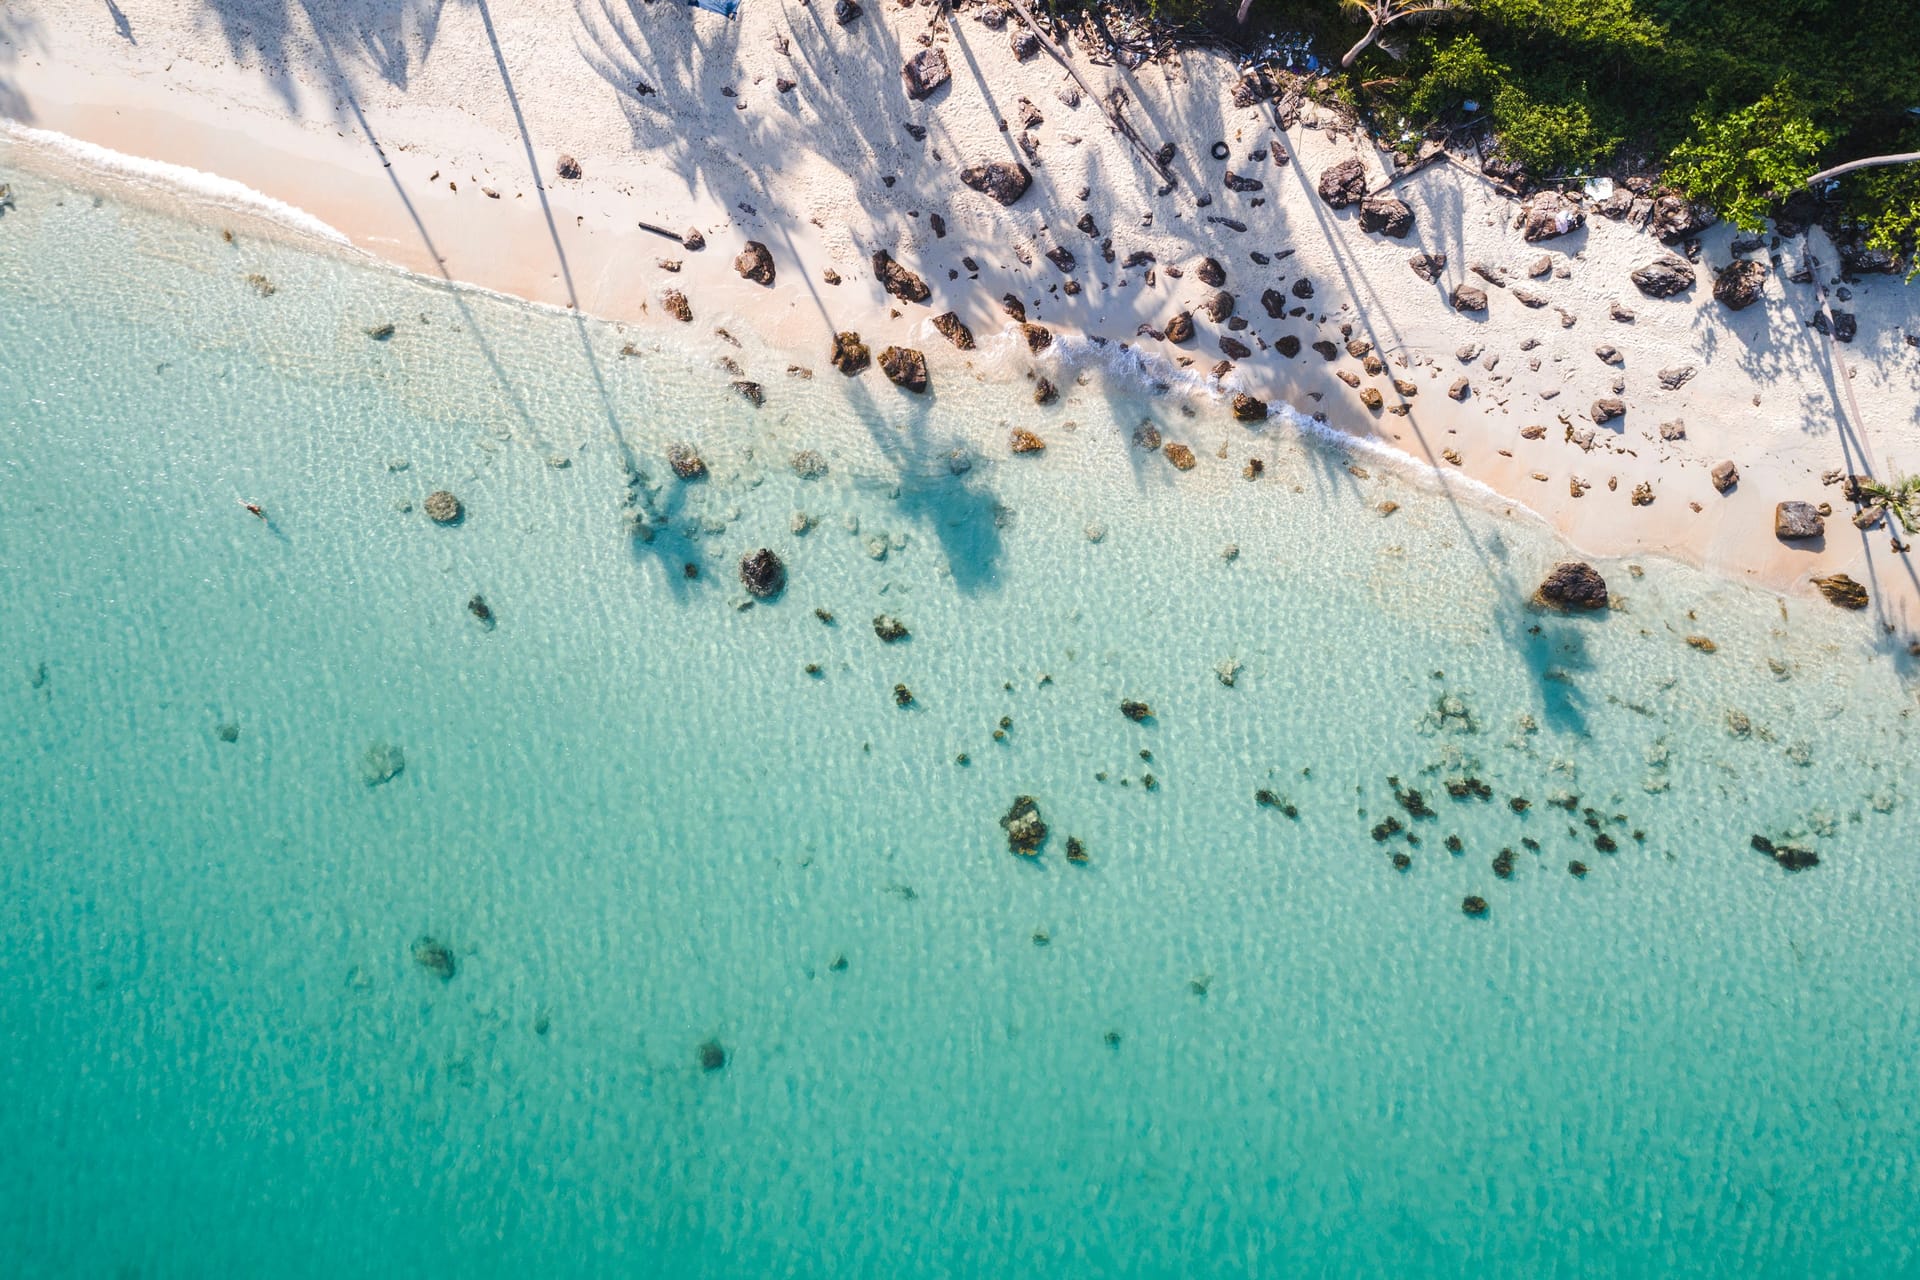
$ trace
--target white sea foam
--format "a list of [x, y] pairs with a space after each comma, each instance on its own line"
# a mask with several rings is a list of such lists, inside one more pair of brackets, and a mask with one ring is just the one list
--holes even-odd
[[0, 137], [72, 159], [85, 166], [123, 179], [167, 187], [207, 202], [268, 218], [304, 233], [344, 246], [352, 242], [345, 234], [306, 211], [234, 180], [188, 167], [123, 153], [60, 133], [26, 126], [14, 121], [0, 120]]

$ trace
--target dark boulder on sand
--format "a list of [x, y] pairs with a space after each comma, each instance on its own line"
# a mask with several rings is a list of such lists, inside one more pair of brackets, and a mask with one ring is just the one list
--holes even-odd
[[1769, 271], [1765, 263], [1752, 260], [1738, 260], [1717, 274], [1713, 288], [1713, 296], [1731, 311], [1742, 310], [1759, 300]]
[[857, 333], [852, 331], [836, 333], [830, 356], [830, 363], [845, 375], [852, 376], [864, 371], [871, 363], [870, 350]]
[[1333, 208], [1343, 208], [1360, 200], [1365, 196], [1367, 185], [1365, 166], [1359, 158], [1349, 158], [1338, 163], [1321, 174], [1317, 186], [1317, 191], [1321, 199]]
[[1414, 226], [1414, 216], [1410, 208], [1398, 198], [1383, 195], [1367, 197], [1361, 201], [1360, 222], [1363, 229], [1371, 233], [1383, 234], [1395, 238], [1404, 238]]
[[1031, 185], [1031, 173], [1024, 165], [1003, 161], [995, 161], [986, 164], [967, 168], [960, 173], [961, 180], [965, 185], [990, 197], [1004, 206], [1011, 206], [1025, 194]]
[[1246, 393], [1236, 393], [1231, 401], [1233, 417], [1237, 420], [1246, 422], [1263, 421], [1268, 417], [1269, 409], [1267, 402]]
[[1692, 288], [1696, 281], [1692, 266], [1683, 258], [1667, 253], [1631, 273], [1631, 280], [1644, 295], [1655, 298], [1668, 298]]
[[762, 242], [748, 241], [742, 253], [735, 258], [735, 269], [745, 279], [770, 288], [775, 282], [775, 268], [770, 252]]
[[950, 72], [944, 51], [938, 48], [930, 48], [918, 52], [904, 64], [902, 73], [909, 99], [920, 100], [929, 96], [950, 79]]
[[975, 341], [970, 329], [960, 320], [955, 312], [949, 311], [934, 318], [932, 322], [935, 328], [959, 350], [975, 350]]
[[1585, 214], [1579, 205], [1558, 191], [1546, 190], [1537, 193], [1528, 200], [1520, 216], [1524, 239], [1529, 242], [1536, 242], [1568, 234], [1584, 225]]
[[930, 290], [922, 278], [912, 271], [895, 261], [886, 250], [877, 250], [870, 256], [874, 274], [888, 294], [907, 302], [924, 303], [930, 298]]

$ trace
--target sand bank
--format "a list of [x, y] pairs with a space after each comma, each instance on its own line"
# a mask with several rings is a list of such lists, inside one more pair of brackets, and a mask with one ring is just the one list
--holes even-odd
[[[366, 0], [289, 8], [275, 0], [161, 0], [122, 8], [29, 3], [0, 24], [0, 105], [23, 124], [244, 184], [397, 266], [619, 321], [676, 325], [661, 300], [670, 289], [688, 298], [695, 334], [745, 322], [804, 365], [824, 369], [834, 332], [925, 351], [935, 390], [954, 376], [1060, 376], [1058, 349], [1034, 355], [1007, 339], [1009, 294], [1038, 325], [1134, 346], [1229, 437], [1228, 395], [1239, 389], [1405, 451], [1478, 503], [1482, 484], [1540, 513], [1589, 554], [1669, 554], [1775, 590], [1807, 592], [1812, 576], [1844, 571], [1869, 587], [1879, 621], [1907, 636], [1920, 630], [1920, 576], [1890, 530], [1857, 531], [1831, 474], [1920, 468], [1920, 296], [1891, 276], [1842, 281], [1834, 248], [1820, 231], [1739, 251], [1770, 268], [1757, 302], [1737, 313], [1712, 298], [1713, 271], [1735, 259], [1736, 230], [1714, 225], [1698, 236], [1695, 286], [1669, 299], [1644, 296], [1630, 273], [1672, 249], [1641, 227], [1595, 215], [1568, 235], [1529, 244], [1515, 224], [1519, 205], [1476, 172], [1438, 162], [1394, 185], [1414, 221], [1404, 238], [1366, 232], [1354, 206], [1333, 209], [1314, 190], [1329, 168], [1357, 156], [1375, 189], [1393, 172], [1375, 146], [1315, 104], [1234, 106], [1235, 66], [1210, 53], [1127, 71], [1076, 39], [1064, 49], [1090, 94], [1045, 52], [1020, 58], [1017, 21], [988, 5], [870, 7], [846, 24], [826, 4], [748, 0], [735, 21], [662, 1], [548, 0], [452, 5]], [[1833, 505], [1825, 539], [1788, 545], [1773, 537], [1774, 504], [1790, 498]], [[961, 182], [962, 169], [991, 162], [1026, 165], [1033, 186], [1008, 208]], [[941, 52], [952, 77], [921, 101], [909, 97], [901, 65], [925, 47]], [[927, 303], [889, 298], [871, 264], [882, 249], [926, 281]], [[748, 240], [766, 245], [776, 272], [771, 288], [742, 280], [733, 263]], [[1856, 317], [1857, 337], [1839, 344], [1812, 326], [1823, 299]], [[957, 351], [931, 322], [950, 310], [982, 341], [976, 352]], [[1148, 146], [1175, 144], [1170, 191], [1110, 109]], [[1233, 313], [1209, 317], [1204, 258], [1221, 266]], [[1179, 345], [1158, 336], [1184, 311], [1197, 333]], [[1709, 474], [1723, 460], [1739, 468], [1739, 484], [1722, 494]], [[1451, 305], [1462, 283], [1489, 295], [1484, 311]], [[1432, 281], [1408, 265], [1419, 252], [1446, 256]], [[704, 236], [697, 252], [640, 224]], [[1063, 406], [1036, 407], [1029, 427], [1043, 435]]]

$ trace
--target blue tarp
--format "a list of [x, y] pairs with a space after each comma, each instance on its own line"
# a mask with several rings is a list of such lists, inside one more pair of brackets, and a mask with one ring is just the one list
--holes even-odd
[[702, 9], [719, 14], [730, 19], [734, 17], [738, 8], [739, 0], [688, 0], [690, 6]]

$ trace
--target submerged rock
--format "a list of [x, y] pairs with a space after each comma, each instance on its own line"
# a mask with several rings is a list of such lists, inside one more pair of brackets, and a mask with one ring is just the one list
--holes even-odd
[[909, 629], [901, 621], [889, 614], [880, 614], [873, 619], [873, 627], [877, 636], [884, 642], [892, 643], [908, 638], [910, 634]]
[[1482, 917], [1488, 912], [1488, 904], [1484, 899], [1476, 895], [1469, 895], [1464, 898], [1462, 904], [1463, 913], [1471, 917]]
[[1010, 431], [1009, 446], [1014, 454], [1025, 454], [1041, 452], [1046, 448], [1045, 442], [1032, 431], [1022, 428], [1015, 428]]
[[422, 505], [427, 516], [435, 522], [444, 525], [458, 524], [462, 519], [464, 514], [463, 506], [454, 494], [440, 489], [429, 494]]
[[423, 935], [415, 940], [410, 950], [414, 962], [431, 975], [443, 982], [450, 981], [457, 973], [457, 960], [451, 946], [429, 935]]
[[1008, 842], [1012, 851], [1023, 856], [1037, 856], [1049, 830], [1041, 818], [1035, 798], [1028, 795], [1018, 795], [1007, 814], [1000, 819], [1000, 825], [1006, 830]]
[[1170, 442], [1163, 447], [1163, 455], [1175, 468], [1182, 471], [1191, 470], [1197, 463], [1192, 451], [1187, 445], [1176, 442]]
[[1236, 393], [1232, 400], [1232, 413], [1236, 420], [1249, 422], [1266, 420], [1270, 409], [1265, 401], [1245, 393]]
[[697, 1050], [697, 1060], [702, 1070], [708, 1072], [716, 1072], [728, 1066], [730, 1056], [725, 1047], [715, 1040], [708, 1040], [700, 1045]]
[[1563, 561], [1552, 569], [1536, 590], [1536, 601], [1558, 609], [1596, 610], [1607, 607], [1609, 600], [1607, 586], [1603, 577], [1593, 566], [1581, 561]]
[[368, 787], [378, 786], [388, 782], [402, 773], [406, 767], [404, 754], [400, 746], [377, 740], [366, 749], [361, 759], [361, 777]]
[[784, 587], [786, 580], [784, 564], [772, 549], [762, 547], [744, 554], [739, 565], [739, 576], [747, 591], [757, 599], [769, 599], [778, 595]]
[[1150, 705], [1144, 702], [1129, 700], [1123, 700], [1120, 704], [1120, 713], [1128, 719], [1137, 723], [1153, 718], [1153, 713]]
[[789, 457], [789, 466], [796, 476], [804, 480], [815, 480], [827, 475], [829, 468], [827, 460], [818, 452], [810, 449], [796, 451]]

